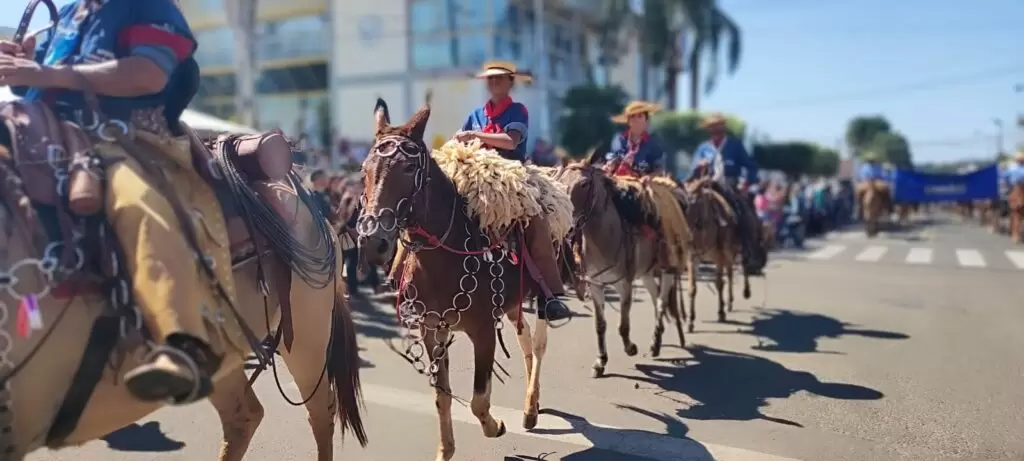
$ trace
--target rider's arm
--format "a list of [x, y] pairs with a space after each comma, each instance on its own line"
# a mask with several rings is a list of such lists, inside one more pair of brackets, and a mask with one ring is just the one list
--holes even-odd
[[[49, 48], [51, 42], [54, 35], [52, 27], [50, 31], [36, 35], [37, 42], [31, 56], [34, 61], [40, 64], [44, 63], [46, 52]], [[30, 88], [22, 86], [23, 87], [10, 87], [13, 94], [24, 97]], [[58, 18], [63, 18], [71, 13], [71, 8], [75, 5], [72, 3], [61, 7]], [[38, 40], [41, 36], [45, 40]]]
[[522, 143], [526, 141], [528, 130], [528, 113], [525, 107], [521, 104], [515, 104], [509, 110], [509, 121], [505, 124], [503, 133], [477, 133], [474, 135], [484, 143], [499, 149], [510, 150], [514, 150]]
[[650, 174], [659, 174], [663, 172], [664, 168], [665, 153], [659, 139], [653, 136], [651, 136], [648, 141], [648, 151], [646, 160], [649, 165]]
[[76, 74], [84, 78], [96, 93], [117, 97], [134, 97], [155, 94], [164, 90], [171, 74], [178, 65], [191, 57], [197, 46], [180, 11], [170, 0], [152, 0], [132, 5], [134, 20], [119, 29], [118, 40], [120, 47], [118, 59], [96, 64], [80, 64], [59, 67], [54, 86], [81, 91], [82, 83]]

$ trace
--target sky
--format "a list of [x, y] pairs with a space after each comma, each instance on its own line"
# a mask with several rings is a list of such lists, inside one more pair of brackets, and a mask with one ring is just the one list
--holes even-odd
[[[856, 115], [883, 114], [911, 143], [915, 161], [928, 162], [991, 157], [998, 143], [997, 121], [1001, 119], [1004, 149], [1011, 150], [1024, 139], [1024, 132], [1016, 126], [1017, 115], [1024, 112], [1024, 92], [1015, 92], [1015, 86], [1024, 82], [1024, 0], [799, 0], [719, 0], [720, 5], [742, 27], [744, 53], [736, 74], [722, 78], [714, 92], [702, 101], [701, 109], [726, 111], [745, 119], [751, 128], [776, 140], [808, 140], [834, 147], [840, 145], [847, 122]], [[25, 2], [4, 0], [0, 2], [0, 26], [15, 26]], [[41, 8], [34, 24], [43, 24], [45, 14]]]

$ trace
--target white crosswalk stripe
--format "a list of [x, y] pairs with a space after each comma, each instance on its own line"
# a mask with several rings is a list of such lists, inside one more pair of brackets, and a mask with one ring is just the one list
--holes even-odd
[[[918, 266], [927, 266], [931, 265], [946, 266], [954, 265], [958, 267], [977, 269], [987, 268], [999, 270], [1024, 270], [1024, 250], [995, 250], [995, 254], [989, 253], [988, 257], [979, 249], [966, 248], [948, 249], [943, 250], [927, 247], [911, 247], [900, 245], [859, 245], [852, 243], [831, 242], [823, 245], [811, 247], [804, 252], [796, 255], [796, 259], [816, 261], [854, 261], [858, 263], [879, 263], [888, 264], [899, 263]], [[791, 256], [784, 259], [793, 259]]]
[[933, 250], [929, 248], [911, 248], [906, 257], [905, 262], [909, 264], [930, 264], [933, 260]]
[[880, 260], [884, 256], [887, 251], [887, 248], [883, 246], [870, 246], [857, 255], [855, 258], [857, 261], [866, 262], [876, 262]]
[[976, 250], [970, 249], [957, 249], [955, 252], [958, 263], [964, 267], [985, 267], [986, 265], [985, 261], [981, 253]]
[[1010, 261], [1019, 269], [1024, 270], [1024, 251], [1006, 250], [1005, 254]]

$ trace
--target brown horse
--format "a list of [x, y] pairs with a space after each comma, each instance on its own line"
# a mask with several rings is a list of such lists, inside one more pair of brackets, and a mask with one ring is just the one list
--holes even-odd
[[[619, 207], [640, 210], [639, 203], [616, 204], [613, 199], [619, 192], [612, 180], [599, 168], [587, 164], [573, 163], [557, 172], [555, 179], [566, 186], [574, 206], [574, 227], [581, 251], [582, 267], [580, 279], [585, 279], [587, 288], [595, 313], [594, 319], [598, 346], [598, 356], [592, 367], [592, 374], [595, 378], [603, 376], [608, 360], [605, 335], [607, 328], [605, 316], [605, 286], [613, 286], [620, 297], [620, 311], [619, 332], [627, 356], [635, 356], [639, 351], [630, 338], [631, 327], [630, 316], [633, 299], [633, 286], [636, 279], [641, 279], [654, 304], [655, 328], [649, 350], [654, 358], [660, 354], [664, 329], [664, 316], [665, 310], [674, 317], [680, 345], [686, 346], [676, 294], [677, 276], [660, 264], [660, 245], [657, 239], [643, 237], [637, 219], [629, 220], [624, 217]], [[577, 292], [578, 296], [583, 300], [583, 293]]]
[[521, 326], [517, 338], [523, 353], [528, 383], [524, 406], [523, 426], [528, 429], [535, 427], [539, 412], [540, 371], [547, 344], [547, 321], [538, 318], [534, 335], [520, 313], [521, 299], [535, 291], [534, 283], [523, 274], [525, 263], [522, 252], [509, 251], [505, 241], [493, 241], [484, 234], [477, 221], [467, 215], [467, 200], [461, 196], [452, 180], [439, 167], [422, 137], [430, 115], [429, 103], [413, 115], [409, 122], [400, 126], [391, 126], [386, 103], [379, 98], [375, 112], [375, 140], [363, 165], [365, 207], [359, 222], [360, 247], [371, 264], [382, 265], [402, 240], [404, 247], [395, 263], [399, 269], [399, 311], [404, 325], [419, 333], [419, 338], [407, 352], [419, 370], [426, 370], [435, 389], [435, 400], [440, 428], [440, 440], [436, 455], [438, 461], [451, 460], [455, 453], [448, 348], [454, 332], [464, 332], [469, 338], [474, 348], [474, 370], [472, 412], [480, 421], [484, 435], [493, 438], [506, 434], [506, 424], [490, 414], [492, 371], [503, 317]]
[[865, 226], [865, 231], [868, 237], [875, 237], [880, 230], [881, 223], [888, 213], [890, 208], [891, 194], [889, 185], [882, 181], [874, 180], [857, 186], [861, 188], [861, 204]]
[[[715, 265], [715, 286], [718, 297], [718, 307], [717, 318], [719, 322], [726, 322], [726, 310], [732, 312], [734, 300], [734, 266], [741, 249], [736, 226], [742, 217], [736, 216], [727, 200], [715, 188], [709, 179], [695, 179], [683, 185], [686, 195], [686, 216], [692, 227], [694, 233], [693, 258], [695, 263], [704, 260], [709, 261]], [[697, 278], [696, 274], [689, 276], [688, 289], [690, 308], [688, 323], [688, 330], [693, 333], [696, 314], [695, 304], [697, 289]], [[743, 280], [744, 284], [743, 293], [745, 300], [750, 298], [749, 276], [744, 271]]]
[[1007, 198], [1009, 210], [1010, 236], [1012, 242], [1020, 244], [1024, 242], [1024, 184], [1016, 184], [1011, 189]]
[[[49, 244], [26, 196], [17, 186], [20, 179], [5, 159], [0, 165], [0, 176], [9, 187], [3, 191], [0, 207], [0, 415], [0, 448], [3, 460], [20, 460], [40, 447], [59, 448], [83, 444], [121, 428], [159, 409], [163, 405], [140, 402], [132, 397], [123, 384], [122, 374], [141, 363], [148, 349], [137, 330], [111, 309], [104, 290], [84, 290], [73, 277], [58, 283], [54, 244]], [[241, 260], [234, 270], [240, 318], [258, 335], [266, 336], [280, 326], [279, 293], [289, 293], [290, 304], [301, 307], [300, 315], [291, 316], [293, 337], [281, 352], [308, 411], [320, 461], [333, 460], [334, 417], [340, 418], [342, 434], [349, 428], [364, 445], [366, 437], [359, 411], [359, 363], [353, 323], [338, 284], [332, 280], [321, 287], [310, 286], [279, 257], [267, 255], [261, 261], [270, 293], [262, 294], [255, 259]], [[243, 356], [232, 352], [224, 339], [212, 334], [212, 346], [225, 357], [215, 376], [211, 401], [221, 419], [224, 437], [219, 461], [241, 461], [263, 416], [263, 409], [242, 369]], [[309, 250], [324, 255], [336, 241], [324, 242], [310, 210], [300, 202], [295, 189], [280, 182], [271, 186], [279, 205], [291, 215], [291, 235]], [[25, 302], [34, 293], [42, 331], [28, 335], [14, 320], [19, 304]], [[113, 353], [106, 357], [88, 353], [95, 342], [117, 343]], [[81, 384], [87, 375], [95, 376], [95, 387]], [[224, 319], [207, 317], [211, 325]]]

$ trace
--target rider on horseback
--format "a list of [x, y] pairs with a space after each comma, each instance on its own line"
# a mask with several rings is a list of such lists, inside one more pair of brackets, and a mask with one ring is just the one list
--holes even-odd
[[[488, 147], [494, 149], [504, 158], [521, 162], [526, 161], [526, 142], [528, 134], [528, 112], [526, 106], [512, 100], [510, 94], [517, 80], [527, 84], [533, 79], [530, 74], [517, 71], [515, 64], [508, 62], [492, 61], [485, 64], [477, 78], [486, 80], [490, 99], [483, 106], [472, 111], [463, 126], [453, 137], [460, 142], [469, 142], [476, 138]], [[536, 281], [546, 285], [552, 296], [547, 300], [545, 295], [538, 295], [538, 317], [549, 320], [561, 320], [571, 316], [571, 312], [562, 300], [564, 296], [564, 287], [561, 278], [554, 245], [552, 245], [547, 220], [542, 216], [535, 216], [524, 230], [525, 242], [543, 280]]]
[[861, 157], [863, 163], [858, 170], [856, 178], [858, 184], [856, 189], [857, 199], [857, 219], [863, 219], [863, 207], [861, 206], [864, 196], [868, 189], [869, 185], [876, 181], [889, 182], [890, 176], [881, 163], [878, 155], [873, 152], [866, 152]]
[[744, 271], [749, 275], [760, 274], [767, 262], [767, 257], [758, 237], [759, 230], [758, 221], [754, 213], [752, 200], [749, 195], [754, 190], [740, 190], [740, 181], [741, 169], [745, 174], [746, 184], [753, 188], [758, 182], [758, 165], [748, 153], [741, 140], [731, 136], [727, 132], [725, 116], [715, 113], [705, 118], [701, 125], [710, 133], [710, 139], [698, 146], [693, 156], [693, 166], [688, 179], [693, 179], [705, 169], [710, 169], [709, 173], [714, 180], [716, 190], [730, 203], [737, 218], [737, 228], [742, 246], [742, 255]]
[[[111, 121], [99, 125], [108, 131], [94, 133], [94, 149], [105, 161], [104, 213], [120, 242], [132, 287], [132, 296], [143, 312], [151, 339], [159, 344], [145, 363], [125, 374], [125, 383], [129, 391], [142, 401], [187, 403], [206, 397], [212, 391], [211, 377], [221, 361], [213, 352], [201, 308], [218, 317], [225, 297], [235, 298], [223, 215], [211, 189], [195, 174], [190, 160], [189, 147], [177, 119], [193, 96], [197, 67], [192, 57], [198, 45], [183, 15], [172, 0], [75, 0], [60, 9], [59, 22], [37, 48], [31, 38], [23, 43], [0, 42], [0, 85], [9, 85], [27, 101], [44, 100], [60, 118], [84, 126], [97, 120], [86, 104], [83, 91], [88, 89], [99, 95], [99, 106]], [[117, 129], [152, 156], [150, 166], [144, 165], [113, 141], [108, 129]], [[193, 225], [207, 230], [198, 237], [201, 254], [185, 240], [181, 225]], [[191, 214], [191, 222], [179, 222], [169, 195], [176, 194]], [[149, 173], [156, 167], [179, 192], [160, 190]], [[217, 281], [203, 277], [200, 264], [214, 267]]]
[[612, 141], [610, 151], [606, 154], [604, 170], [609, 174], [627, 176], [638, 176], [660, 174], [663, 170], [664, 152], [657, 137], [648, 132], [650, 116], [659, 110], [660, 106], [642, 101], [634, 101], [627, 105], [623, 113], [612, 118], [614, 123], [627, 125], [627, 131], [616, 134]]
[[1006, 168], [1002, 174], [1002, 178], [1008, 185], [1010, 189], [1018, 185], [1024, 184], [1024, 150], [1020, 150], [1014, 158], [1012, 163]]

